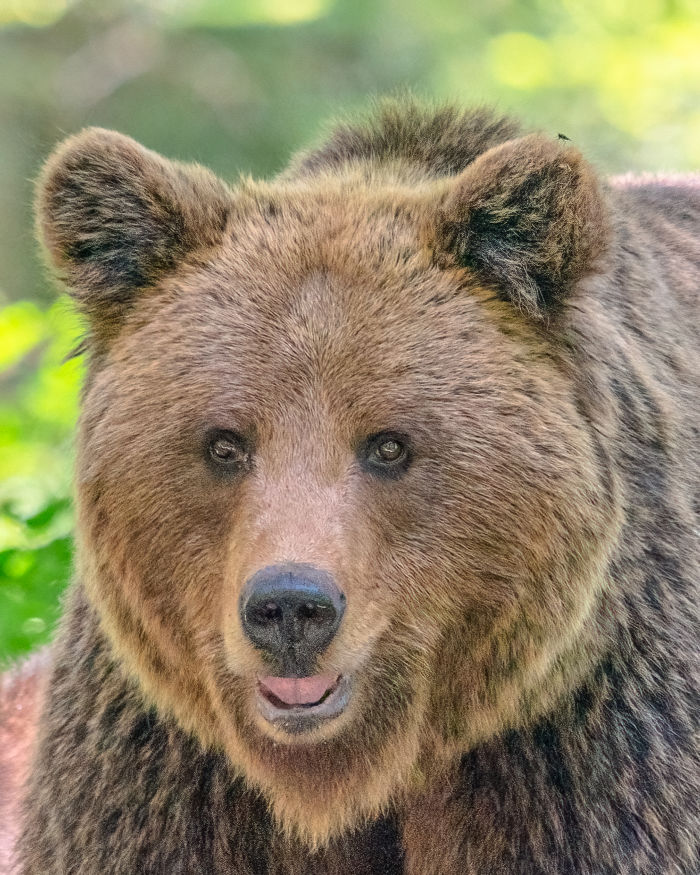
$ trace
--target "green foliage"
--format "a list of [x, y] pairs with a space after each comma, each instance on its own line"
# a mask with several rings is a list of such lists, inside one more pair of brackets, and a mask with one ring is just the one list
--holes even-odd
[[[0, 641], [3, 647], [2, 656], [6, 658], [29, 650], [48, 641], [58, 616], [59, 597], [69, 575], [72, 556], [72, 540], [68, 535], [56, 536], [56, 527], [52, 525], [57, 517], [70, 518], [70, 501], [65, 498], [52, 502], [33, 517], [25, 520], [15, 519], [28, 536], [29, 547], [16, 547], [0, 550], [0, 579], [2, 587], [0, 594]], [[4, 507], [3, 516], [12, 517], [11, 508]], [[57, 528], [65, 528], [65, 522]]]
[[57, 613], [58, 597], [70, 575], [72, 514], [69, 496], [73, 430], [76, 417], [80, 360], [62, 361], [79, 336], [80, 326], [67, 304], [61, 300], [45, 311], [27, 300], [0, 309], [0, 664], [48, 640]]
[[291, 151], [315, 138], [322, 120], [366, 104], [369, 95], [408, 88], [430, 97], [454, 99], [465, 103], [492, 102], [551, 134], [564, 133], [605, 171], [694, 169], [700, 164], [700, 23], [697, 0], [492, 0], [488, 4], [455, 0], [4, 0], [0, 0], [0, 343], [0, 662], [46, 641], [56, 614], [58, 596], [69, 575], [71, 437], [77, 412], [80, 360], [60, 363], [79, 338], [80, 327], [67, 305], [58, 304], [40, 266], [31, 225], [32, 182], [54, 142], [89, 123], [118, 129], [171, 157], [200, 161], [234, 182], [238, 173], [271, 174], [281, 167]]

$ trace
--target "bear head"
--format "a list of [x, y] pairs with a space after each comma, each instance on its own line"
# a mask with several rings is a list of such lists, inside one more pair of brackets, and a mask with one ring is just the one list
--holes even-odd
[[612, 234], [606, 200], [594, 173], [574, 148], [537, 134], [520, 137], [503, 125], [484, 140], [482, 115], [452, 147], [463, 159], [441, 166], [412, 150], [317, 150], [271, 183], [247, 180], [231, 188], [202, 168], [169, 161], [115, 132], [91, 128], [64, 142], [46, 164], [38, 189], [38, 226], [50, 258], [86, 318], [88, 367], [77, 443], [78, 573], [116, 655], [150, 701], [209, 746], [226, 751], [233, 765], [263, 791], [281, 825], [314, 845], [377, 814], [436, 767], [494, 733], [532, 719], [579, 676], [593, 643], [587, 621], [604, 580], [618, 511], [591, 426], [576, 393], [566, 341], [567, 318], [604, 262]]

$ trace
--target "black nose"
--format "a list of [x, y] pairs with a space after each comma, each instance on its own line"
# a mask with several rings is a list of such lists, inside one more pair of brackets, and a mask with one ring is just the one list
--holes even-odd
[[255, 573], [246, 583], [240, 599], [240, 613], [243, 629], [253, 644], [273, 657], [278, 668], [285, 675], [305, 674], [312, 673], [314, 660], [329, 644], [338, 629], [345, 607], [345, 597], [335, 584], [331, 575], [313, 566], [299, 563], [268, 566]]

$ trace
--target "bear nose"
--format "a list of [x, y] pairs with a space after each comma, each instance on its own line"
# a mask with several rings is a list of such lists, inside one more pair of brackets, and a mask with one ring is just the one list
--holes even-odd
[[329, 645], [339, 626], [345, 607], [345, 597], [335, 584], [330, 574], [314, 566], [297, 563], [265, 567], [249, 577], [240, 598], [240, 615], [243, 628], [251, 642], [276, 660], [284, 674], [304, 674], [311, 671], [314, 659]]

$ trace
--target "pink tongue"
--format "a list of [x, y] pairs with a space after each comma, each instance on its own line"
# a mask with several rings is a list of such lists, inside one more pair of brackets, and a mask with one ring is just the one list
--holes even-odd
[[267, 676], [259, 679], [261, 684], [283, 702], [287, 704], [309, 704], [314, 703], [321, 699], [328, 689], [335, 684], [338, 676], [326, 675], [319, 675], [305, 678], [290, 678]]

